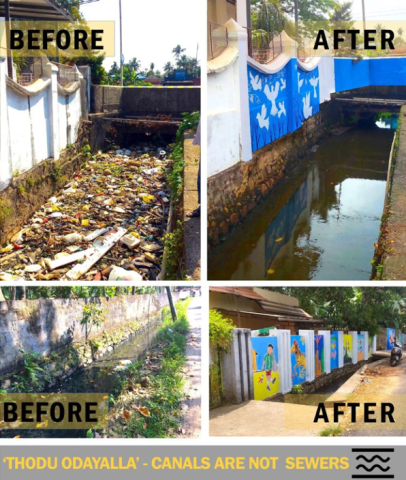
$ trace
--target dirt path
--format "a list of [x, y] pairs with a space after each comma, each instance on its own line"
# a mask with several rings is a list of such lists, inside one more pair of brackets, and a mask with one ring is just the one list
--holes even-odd
[[382, 280], [405, 280], [406, 260], [406, 192], [405, 188], [406, 176], [406, 124], [405, 119], [406, 111], [406, 107], [402, 107], [399, 117], [399, 122], [401, 122], [401, 129], [398, 135], [398, 141], [399, 143], [396, 156], [392, 161], [394, 166], [391, 189], [389, 196], [388, 207], [389, 214], [386, 223], [382, 227], [382, 234], [380, 240], [381, 245], [384, 250], [382, 261], [384, 267], [382, 275]]
[[186, 268], [188, 277], [192, 280], [200, 280], [201, 274], [201, 261], [200, 257], [201, 247], [200, 243], [201, 233], [201, 224], [200, 217], [196, 218], [190, 218], [187, 215], [199, 206], [198, 199], [198, 191], [197, 187], [200, 153], [200, 147], [193, 144], [195, 135], [189, 131], [185, 136], [184, 149], [185, 162], [184, 177], [184, 190], [183, 205], [184, 215], [183, 219], [185, 228], [186, 262]]
[[[350, 401], [358, 401], [365, 402], [371, 395], [371, 400], [379, 404], [383, 401], [391, 402], [395, 401], [395, 419], [398, 424], [405, 425], [405, 421], [406, 413], [404, 396], [406, 393], [406, 359], [404, 358], [401, 364], [396, 367], [390, 367], [389, 358], [383, 363], [375, 367], [372, 367], [366, 371], [363, 381], [356, 390]], [[394, 429], [377, 430], [376, 428], [367, 428], [360, 430], [355, 425], [349, 427], [344, 434], [344, 436], [406, 436], [406, 430]]]
[[190, 332], [188, 337], [186, 354], [188, 358], [185, 369], [186, 375], [186, 381], [185, 390], [187, 400], [182, 404], [182, 409], [184, 417], [182, 425], [182, 431], [180, 437], [187, 438], [199, 438], [201, 429], [201, 297], [196, 297], [191, 301], [188, 311], [188, 317], [190, 324]]

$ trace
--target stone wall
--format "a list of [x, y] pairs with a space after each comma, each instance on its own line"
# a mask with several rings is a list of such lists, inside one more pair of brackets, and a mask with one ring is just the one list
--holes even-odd
[[[47, 356], [77, 342], [81, 342], [98, 337], [105, 332], [112, 332], [132, 322], [136, 322], [137, 328], [145, 325], [154, 318], [160, 318], [162, 308], [168, 305], [166, 293], [151, 295], [140, 295], [93, 299], [43, 299], [8, 302], [8, 310], [0, 308], [0, 375], [13, 371], [18, 367], [23, 357], [20, 348], [26, 352], [34, 352]], [[94, 302], [107, 311], [105, 323], [99, 328], [93, 327], [86, 333], [86, 328], [81, 323], [85, 303]], [[174, 301], [178, 300], [179, 293], [174, 293]]]
[[83, 157], [78, 153], [83, 145], [89, 143], [90, 131], [90, 122], [82, 121], [80, 131], [78, 135], [79, 139], [75, 145], [65, 150], [57, 160], [51, 159], [39, 163], [26, 172], [14, 177], [9, 185], [1, 191], [0, 206], [0, 245], [8, 242], [24, 225], [38, 208], [42, 205], [51, 197], [60, 190], [80, 165]]
[[156, 87], [152, 88], [142, 87], [117, 87], [94, 85], [92, 87], [92, 113], [99, 113], [110, 112], [119, 110], [125, 115], [135, 115], [139, 116], [164, 114], [165, 115], [170, 115], [175, 118], [180, 118], [182, 113], [187, 112], [200, 111], [200, 88], [170, 87]]
[[248, 213], [268, 195], [280, 180], [284, 178], [286, 168], [292, 166], [304, 158], [315, 144], [324, 136], [335, 120], [334, 111], [334, 101], [320, 105], [320, 112], [307, 120], [300, 129], [288, 134], [255, 152], [252, 160], [248, 162], [241, 162], [208, 179], [208, 237], [209, 247], [214, 247], [227, 237], [237, 224], [244, 220]]

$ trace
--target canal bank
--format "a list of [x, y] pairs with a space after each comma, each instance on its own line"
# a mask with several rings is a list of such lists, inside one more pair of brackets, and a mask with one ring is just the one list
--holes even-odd
[[373, 278], [377, 280], [403, 280], [406, 268], [406, 193], [405, 189], [406, 181], [406, 105], [401, 110], [399, 117], [399, 123], [395, 140], [393, 154], [389, 183], [387, 203], [382, 221], [380, 238], [375, 253], [375, 266]]
[[371, 261], [374, 255], [374, 245], [378, 239], [384, 203], [389, 155], [393, 138], [393, 123], [385, 118], [376, 121], [363, 123], [354, 129], [334, 129], [329, 131], [330, 135], [314, 145], [306, 158], [286, 164], [283, 178], [241, 224], [237, 225], [224, 243], [211, 252], [209, 263], [209, 278], [213, 280], [227, 279], [238, 280], [344, 280], [350, 278], [354, 280], [369, 280], [371, 273]]

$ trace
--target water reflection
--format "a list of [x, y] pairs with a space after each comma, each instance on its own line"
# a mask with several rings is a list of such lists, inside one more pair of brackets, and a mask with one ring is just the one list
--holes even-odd
[[[331, 137], [322, 143], [318, 151], [310, 156], [291, 177], [279, 184], [263, 204], [258, 207], [252, 214], [209, 259], [209, 278], [215, 280], [223, 279], [248, 280], [367, 280], [370, 276], [374, 245], [378, 237], [384, 201], [388, 160], [393, 134], [390, 130], [375, 127], [353, 130], [336, 137]], [[391, 123], [390, 118], [383, 118], [385, 122]]]

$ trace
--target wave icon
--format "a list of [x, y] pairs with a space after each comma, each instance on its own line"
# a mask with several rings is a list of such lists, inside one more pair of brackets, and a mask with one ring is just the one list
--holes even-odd
[[[386, 464], [390, 461], [390, 457], [385, 455], [385, 457], [378, 454], [382, 453], [393, 453], [395, 449], [391, 448], [353, 448], [352, 452], [362, 453], [356, 457], [357, 462], [363, 461], [363, 463], [358, 464], [355, 468], [358, 470], [362, 469], [369, 473], [352, 475], [352, 479], [393, 479], [396, 477], [392, 474], [387, 474], [391, 467], [389, 466], [382, 466], [379, 462]], [[370, 473], [376, 470], [379, 470], [383, 473]], [[374, 453], [373, 456], [366, 455], [369, 453]], [[372, 465], [370, 464], [376, 462]]]

